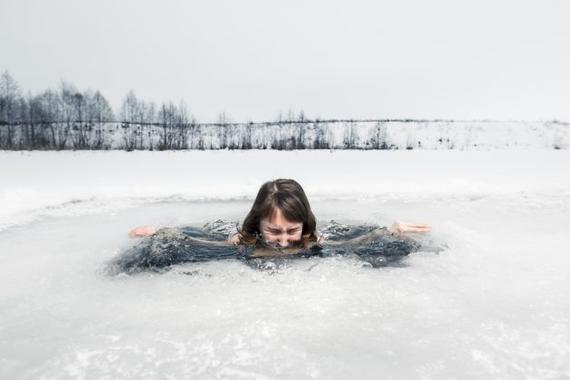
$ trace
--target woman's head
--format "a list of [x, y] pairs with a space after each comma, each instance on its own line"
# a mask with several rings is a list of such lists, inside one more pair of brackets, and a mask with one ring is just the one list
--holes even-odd
[[267, 243], [274, 244], [284, 247], [295, 244], [305, 245], [308, 241], [315, 240], [316, 220], [312, 212], [307, 198], [300, 184], [291, 179], [279, 179], [264, 183], [259, 190], [251, 210], [245, 218], [241, 231], [243, 242], [250, 244], [255, 242], [261, 236]]

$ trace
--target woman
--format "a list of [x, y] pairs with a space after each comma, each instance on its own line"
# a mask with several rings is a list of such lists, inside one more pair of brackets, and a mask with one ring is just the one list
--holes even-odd
[[[235, 245], [261, 245], [270, 248], [309, 248], [315, 244], [338, 244], [338, 242], [327, 242], [324, 235], [319, 234], [316, 230], [316, 220], [304, 190], [298, 182], [292, 179], [277, 179], [263, 184], [259, 190], [251, 209], [245, 219], [240, 230], [228, 237], [228, 243]], [[391, 228], [383, 231], [400, 237], [406, 233], [425, 233], [431, 231], [431, 227], [425, 224], [410, 224], [395, 222]], [[152, 235], [157, 232], [157, 228], [145, 226], [135, 228], [129, 232], [129, 237], [139, 237]], [[359, 236], [359, 241], [365, 240], [365, 237]]]
[[262, 185], [251, 208], [240, 229], [220, 238], [220, 226], [223, 234], [231, 224], [223, 221], [213, 229], [211, 223], [201, 230], [193, 227], [171, 228], [137, 227], [129, 232], [130, 237], [147, 237], [110, 262], [109, 269], [110, 274], [133, 273], [150, 270], [157, 271], [168, 269], [173, 265], [218, 260], [232, 260], [238, 258], [257, 268], [264, 268], [266, 258], [284, 258], [289, 259], [314, 256], [354, 255], [375, 267], [385, 266], [398, 261], [410, 253], [419, 250], [422, 244], [403, 235], [409, 232], [427, 233], [431, 228], [424, 224], [405, 224], [396, 222], [390, 229], [372, 226], [346, 226], [333, 221], [319, 234], [316, 230], [316, 220], [302, 187], [293, 179], [278, 179]]

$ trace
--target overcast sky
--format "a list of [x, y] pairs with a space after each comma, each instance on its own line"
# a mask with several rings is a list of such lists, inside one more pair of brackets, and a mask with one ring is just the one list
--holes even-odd
[[54, 1], [0, 0], [0, 70], [8, 70], [24, 90], [36, 91], [57, 86], [62, 78], [81, 88], [100, 89], [116, 108], [130, 88], [142, 98], [157, 101], [184, 99], [199, 121], [213, 121], [222, 110], [235, 121], [275, 119], [280, 110], [303, 109], [309, 117], [338, 118], [421, 118], [570, 119], [570, 0], [490, 0], [342, 1], [324, 0], [178, 1], [60, 0]]

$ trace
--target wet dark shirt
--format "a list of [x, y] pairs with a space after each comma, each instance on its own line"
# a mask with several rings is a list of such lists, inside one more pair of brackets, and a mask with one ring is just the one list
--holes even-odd
[[[189, 226], [177, 228], [164, 228], [151, 236], [143, 238], [136, 244], [123, 252], [109, 263], [108, 269], [112, 274], [167, 270], [175, 265], [220, 260], [241, 260], [251, 266], [263, 268], [266, 262], [287, 261], [311, 257], [350, 256], [360, 259], [374, 267], [379, 267], [397, 263], [407, 255], [420, 249], [422, 245], [416, 240], [391, 234], [386, 228], [368, 225], [355, 226], [342, 224], [332, 221], [319, 231], [326, 238], [323, 244], [312, 244], [309, 248], [299, 249], [292, 255], [283, 255], [281, 250], [269, 247], [260, 241], [254, 245], [245, 245], [233, 246], [227, 243], [227, 237], [235, 231], [235, 222], [216, 221], [199, 228]], [[256, 257], [256, 249], [275, 250], [275, 257]]]

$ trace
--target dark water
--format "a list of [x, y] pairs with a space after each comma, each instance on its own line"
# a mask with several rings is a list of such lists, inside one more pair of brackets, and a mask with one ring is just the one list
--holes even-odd
[[[200, 228], [194, 227], [168, 228], [160, 230], [152, 236], [143, 238], [136, 244], [123, 252], [108, 264], [110, 274], [129, 274], [147, 271], [158, 272], [168, 270], [173, 266], [179, 264], [226, 260], [239, 260], [251, 267], [259, 269], [275, 268], [296, 260], [317, 257], [343, 256], [357, 258], [373, 267], [381, 267], [391, 265], [399, 265], [406, 256], [423, 248], [424, 244], [417, 239], [391, 235], [386, 228], [370, 225], [346, 225], [332, 221], [320, 231], [327, 239], [323, 244], [314, 244], [308, 248], [288, 248], [282, 249], [270, 246], [261, 241], [254, 246], [233, 246], [226, 243], [228, 233], [235, 225], [230, 222], [217, 221]], [[261, 251], [264, 257], [259, 257]]]

